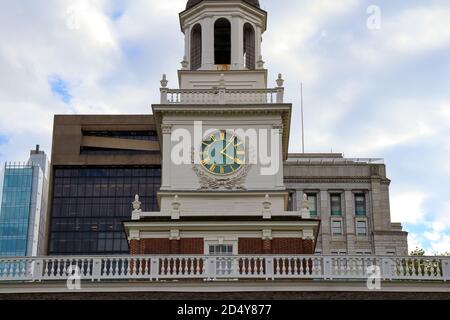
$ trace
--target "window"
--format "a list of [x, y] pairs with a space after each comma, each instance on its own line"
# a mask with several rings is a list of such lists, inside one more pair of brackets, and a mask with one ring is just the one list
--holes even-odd
[[331, 197], [331, 215], [336, 216], [341, 216], [342, 214], [341, 199], [341, 195], [339, 194], [332, 194]]
[[340, 220], [332, 220], [332, 235], [335, 236], [342, 236], [343, 232], [342, 231], [342, 221]]
[[233, 255], [233, 245], [210, 245], [209, 248], [209, 254], [212, 255]]
[[227, 65], [231, 64], [231, 25], [229, 21], [224, 18], [220, 18], [222, 19], [217, 20], [214, 27], [214, 41], [215, 63], [217, 65]]
[[363, 220], [357, 220], [356, 223], [356, 232], [357, 236], [367, 236], [367, 222]]
[[244, 55], [245, 67], [250, 70], [254, 70], [255, 68], [255, 33], [253, 28], [251, 24], [247, 23], [244, 26]]
[[330, 252], [332, 253], [330, 254], [335, 255], [346, 255], [347, 253], [347, 251], [343, 250], [335, 250]]
[[317, 195], [315, 194], [307, 194], [308, 203], [309, 205], [310, 215], [313, 216], [317, 216]]
[[193, 28], [192, 30], [191, 37], [191, 53], [190, 51], [191, 59], [191, 70], [197, 70], [201, 67], [202, 61], [202, 29], [200, 24], [196, 24]]
[[355, 215], [360, 216], [366, 216], [366, 198], [365, 194], [361, 193], [362, 194], [355, 194]]

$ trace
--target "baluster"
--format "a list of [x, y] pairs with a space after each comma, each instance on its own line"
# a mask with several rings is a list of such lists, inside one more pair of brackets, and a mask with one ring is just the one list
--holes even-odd
[[51, 263], [51, 271], [50, 276], [53, 277], [55, 276], [55, 264], [57, 264], [57, 260], [53, 260]]
[[297, 266], [295, 273], [297, 275], [306, 275], [308, 272], [308, 268], [307, 264], [309, 263], [309, 259], [307, 258], [299, 258], [296, 260]]
[[103, 269], [102, 274], [106, 276], [109, 276], [107, 265], [109, 261], [107, 258], [106, 259], [102, 259]]

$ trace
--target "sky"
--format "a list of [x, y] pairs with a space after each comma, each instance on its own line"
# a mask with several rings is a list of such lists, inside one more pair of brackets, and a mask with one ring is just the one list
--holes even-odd
[[[286, 100], [294, 105], [290, 152], [300, 152], [301, 130], [296, 124], [300, 118], [300, 82], [304, 87], [306, 152], [341, 152], [349, 158], [384, 158], [391, 183], [391, 213], [393, 222], [402, 222], [409, 233], [409, 248], [422, 247], [430, 254], [442, 253], [450, 250], [450, 2], [446, 0], [396, 0], [260, 0], [262, 8], [269, 13], [268, 29], [263, 36], [263, 58], [269, 71], [270, 86], [274, 87], [278, 72], [285, 78]], [[179, 28], [178, 13], [184, 9], [187, 0], [0, 0], [0, 161], [26, 161], [30, 150], [38, 143], [50, 155], [53, 114], [135, 114], [150, 113], [151, 103], [158, 103], [161, 75], [167, 74], [170, 88], [177, 88], [177, 70], [183, 57], [184, 38]]]

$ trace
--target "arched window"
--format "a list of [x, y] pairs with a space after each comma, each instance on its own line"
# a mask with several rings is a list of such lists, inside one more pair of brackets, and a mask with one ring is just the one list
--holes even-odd
[[229, 21], [224, 18], [220, 18], [222, 19], [217, 20], [214, 27], [214, 41], [215, 63], [217, 65], [227, 65], [231, 64], [231, 25]]
[[256, 65], [255, 52], [255, 32], [253, 27], [249, 23], [245, 23], [244, 28], [244, 55], [245, 67], [250, 70], [254, 70]]
[[201, 67], [202, 63], [202, 29], [200, 24], [196, 24], [193, 28], [191, 34], [191, 43], [190, 54], [191, 66], [191, 70], [197, 70]]

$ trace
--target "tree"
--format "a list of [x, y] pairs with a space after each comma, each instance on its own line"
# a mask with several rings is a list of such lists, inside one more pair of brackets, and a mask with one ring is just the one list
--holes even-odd
[[410, 256], [425, 256], [425, 250], [423, 249], [419, 249], [421, 248], [416, 247], [416, 249], [412, 251], [411, 250]]

